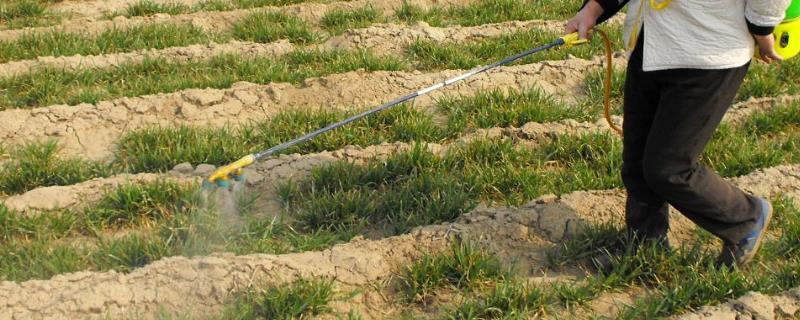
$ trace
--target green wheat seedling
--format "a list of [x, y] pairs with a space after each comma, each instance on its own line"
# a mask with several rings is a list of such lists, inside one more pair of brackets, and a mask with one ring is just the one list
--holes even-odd
[[[620, 138], [610, 133], [573, 136], [563, 136], [533, 148], [519, 148], [510, 140], [475, 141], [467, 145], [453, 148], [443, 155], [434, 155], [418, 146], [411, 152], [401, 152], [379, 162], [362, 166], [351, 164], [336, 164], [317, 169], [307, 181], [299, 182], [299, 194], [293, 195], [290, 205], [309, 226], [347, 230], [360, 229], [369, 222], [384, 221], [396, 221], [417, 222], [421, 212], [443, 212], [440, 203], [464, 205], [448, 207], [446, 212], [468, 211], [473, 202], [460, 200], [476, 196], [483, 200], [520, 204], [547, 193], [563, 194], [579, 190], [621, 188], [622, 183], [618, 175], [622, 150]], [[711, 142], [710, 151], [703, 156], [703, 161], [728, 176], [746, 173], [761, 167], [787, 163], [798, 163], [800, 152], [798, 146], [799, 136], [796, 123], [781, 135], [755, 135], [744, 126], [737, 126], [724, 134], [717, 135]], [[784, 122], [779, 115], [783, 114], [791, 118], [794, 114], [777, 108], [766, 112], [777, 112], [771, 121]], [[390, 199], [402, 199], [409, 194], [424, 200], [416, 202], [394, 202]], [[450, 192], [445, 192], [436, 186], [451, 183]], [[451, 200], [428, 201], [444, 196]], [[740, 141], [748, 141], [745, 153]], [[439, 220], [449, 215], [435, 215]], [[742, 167], [743, 162], [755, 165]], [[768, 119], [763, 115], [755, 115], [763, 119]], [[404, 227], [414, 225], [406, 223]]]
[[371, 71], [378, 70], [406, 70], [406, 65], [402, 60], [392, 57], [380, 57], [366, 52], [299, 51], [277, 58], [265, 57], [243, 58], [232, 54], [216, 56], [206, 61], [196, 61], [185, 63], [176, 63], [163, 58], [147, 58], [140, 62], [123, 64], [113, 69], [69, 71], [58, 69], [46, 69], [10, 78], [0, 79], [0, 101], [0, 108], [25, 108], [62, 103], [73, 104], [90, 103], [122, 97], [128, 97], [159, 93], [166, 93], [191, 88], [229, 88], [234, 82], [245, 81], [256, 83], [284, 82], [297, 83], [308, 78], [363, 69]]
[[264, 12], [257, 12], [234, 24], [232, 32], [234, 39], [264, 43], [272, 42], [281, 39], [287, 39], [294, 43], [304, 44], [316, 42], [321, 37], [313, 31], [311, 25], [305, 21], [294, 16], [282, 13]]
[[446, 312], [445, 319], [456, 320], [499, 319], [526, 319], [542, 316], [547, 307], [551, 304], [551, 297], [547, 296], [540, 288], [525, 284], [515, 279], [506, 279], [498, 282], [489, 292], [479, 294], [468, 298]]
[[[585, 95], [580, 101], [580, 107], [593, 114], [599, 115], [603, 112], [604, 94], [604, 81], [605, 71], [597, 69], [590, 72], [584, 81]], [[611, 97], [611, 113], [617, 115], [621, 115], [623, 102], [623, 87], [626, 74], [624, 70], [614, 69], [612, 76]]]
[[170, 219], [173, 214], [184, 211], [183, 207], [191, 204], [183, 199], [190, 199], [191, 191], [176, 183], [167, 181], [156, 181], [151, 183], [141, 184], [124, 184], [109, 192], [96, 204], [84, 213], [85, 224], [93, 226], [103, 226], [100, 228], [108, 228], [114, 226], [137, 225], [143, 225], [163, 219]]
[[0, 29], [15, 29], [27, 27], [35, 27], [53, 25], [59, 23], [63, 17], [59, 14], [48, 11], [47, 6], [52, 3], [59, 1], [57, 0], [7, 0], [0, 4]]
[[[703, 305], [716, 304], [741, 295], [749, 291], [757, 291], [767, 294], [776, 293], [797, 286], [800, 281], [797, 267], [800, 259], [797, 255], [799, 249], [797, 240], [797, 219], [800, 213], [789, 198], [779, 197], [773, 200], [778, 219], [772, 229], [773, 237], [765, 244], [757, 262], [748, 270], [717, 269], [712, 265], [717, 252], [708, 250], [708, 239], [686, 246], [666, 250], [656, 243], [649, 242], [638, 245], [622, 242], [622, 231], [613, 226], [589, 226], [582, 235], [564, 244], [558, 256], [568, 262], [611, 253], [611, 271], [590, 277], [583, 285], [565, 284], [565, 288], [558, 286], [546, 291], [546, 295], [555, 297], [554, 301], [567, 299], [573, 303], [586, 303], [602, 292], [636, 286], [647, 288], [649, 293], [623, 309], [620, 319], [633, 319], [663, 317], [695, 309]], [[620, 251], [612, 248], [622, 244], [627, 246]]]
[[467, 6], [435, 7], [426, 10], [409, 3], [405, 2], [396, 13], [397, 19], [410, 23], [418, 21], [425, 21], [434, 26], [456, 25], [471, 26], [508, 21], [521, 20], [532, 20], [541, 19], [560, 20], [567, 19], [576, 13], [581, 6], [581, 1], [556, 1], [550, 0], [538, 2], [535, 6], [525, 0], [482, 0], [472, 2]]
[[223, 38], [205, 33], [199, 28], [189, 25], [167, 24], [148, 24], [150, 25], [137, 26], [126, 29], [109, 29], [95, 36], [91, 36], [54, 31], [40, 34], [26, 33], [16, 40], [0, 42], [0, 62], [24, 59], [31, 59], [41, 56], [93, 55], [122, 52], [127, 52], [144, 49], [157, 49], [226, 40]]
[[[371, 203], [362, 206], [369, 208], [385, 208], [372, 217], [369, 211], [355, 216], [368, 221], [388, 221], [403, 229], [387, 230], [392, 234], [420, 224], [427, 224], [453, 219], [473, 206], [475, 200], [486, 197], [504, 199], [518, 190], [526, 191], [511, 201], [521, 201], [543, 194], [585, 189], [598, 179], [588, 173], [604, 177], [615, 187], [621, 186], [614, 169], [596, 170], [614, 163], [618, 157], [610, 146], [619, 143], [611, 135], [560, 138], [555, 142], [519, 154], [504, 141], [481, 141], [449, 156], [438, 156], [418, 147], [410, 154], [402, 153], [364, 167], [345, 164], [315, 169], [310, 181], [297, 183], [294, 207], [299, 212], [306, 209], [302, 203], [319, 203], [315, 208], [329, 208], [318, 212], [301, 213], [317, 219], [319, 229], [308, 228], [307, 221], [299, 220], [296, 225], [249, 216], [245, 230], [237, 234], [218, 233], [214, 224], [190, 216], [201, 215], [194, 205], [181, 206], [181, 213], [158, 214], [160, 208], [170, 207], [153, 202], [150, 209], [138, 211], [158, 213], [140, 221], [151, 226], [152, 232], [136, 233], [122, 239], [101, 239], [101, 250], [76, 247], [52, 240], [77, 234], [98, 235], [118, 227], [101, 219], [87, 229], [81, 220], [69, 217], [81, 216], [81, 212], [55, 214], [53, 220], [16, 221], [7, 217], [19, 217], [17, 213], [7, 214], [4, 223], [6, 244], [1, 249], [0, 269], [8, 279], [47, 278], [53, 274], [81, 270], [106, 270], [110, 268], [125, 270], [166, 255], [185, 254], [187, 249], [198, 247], [191, 243], [198, 233], [215, 234], [223, 242], [215, 247], [202, 246], [188, 251], [198, 254], [211, 251], [221, 245], [229, 251], [243, 254], [255, 252], [291, 252], [328, 247], [364, 231], [357, 226], [343, 226], [336, 215], [350, 216], [353, 212], [328, 210], [337, 206], [338, 199], [359, 199], [360, 194], [369, 195]], [[770, 152], [773, 141], [797, 141], [796, 124], [791, 124], [793, 113], [777, 108], [751, 117], [758, 123], [775, 119], [764, 128], [789, 128], [784, 135], [771, 135], [768, 130], [752, 147], [755, 153]], [[585, 293], [631, 281], [640, 276], [622, 274], [584, 289], [567, 290], [563, 304], [584, 301]], [[715, 137], [714, 143], [724, 146], [732, 136], [753, 135], [752, 125], [741, 125], [730, 134]], [[571, 163], [566, 171], [531, 171], [527, 174], [520, 173], [551, 161]], [[491, 181], [510, 181], [472, 172], [495, 172], [496, 177], [509, 176], [531, 177], [508, 185]], [[793, 282], [791, 274], [783, 272], [775, 277], [784, 283]], [[137, 225], [136, 219], [127, 219], [122, 215], [121, 225]], [[490, 181], [481, 189], [475, 187], [475, 181]], [[794, 149], [784, 161], [799, 153]], [[171, 198], [170, 205], [184, 202]], [[121, 204], [142, 202], [122, 200]], [[419, 203], [407, 199], [427, 199]], [[776, 116], [770, 117], [768, 112], [776, 112]], [[121, 197], [117, 199], [132, 199], [136, 197]], [[129, 204], [123, 208], [137, 208]]]
[[767, 65], [755, 63], [751, 66], [742, 86], [737, 95], [737, 101], [743, 101], [752, 97], [774, 97], [786, 94], [794, 95], [800, 93], [800, 87], [796, 81], [800, 76], [800, 62], [795, 59], [783, 61], [779, 64]]
[[[188, 187], [165, 181], [156, 181], [151, 183], [122, 185], [110, 191], [97, 203], [79, 211], [67, 210], [30, 215], [14, 212], [0, 205], [0, 240], [0, 270], [4, 280], [22, 281], [30, 279], [45, 279], [57, 274], [86, 270], [108, 270], [129, 271], [166, 256], [181, 254], [187, 235], [187, 225], [176, 225], [176, 221], [197, 221], [187, 217], [197, 213], [200, 201], [192, 191], [195, 187]], [[122, 225], [144, 227], [121, 236], [108, 235]]]
[[[559, 32], [535, 29], [519, 31], [502, 35], [498, 37], [485, 38], [478, 41], [472, 41], [453, 43], [442, 43], [437, 41], [417, 40], [410, 45], [407, 50], [407, 55], [417, 63], [417, 68], [425, 70], [448, 69], [469, 69], [479, 65], [484, 65], [503, 58], [530, 49], [533, 43], [546, 43], [561, 36]], [[587, 59], [603, 53], [602, 47], [595, 45], [588, 45], [574, 47], [568, 50], [554, 50], [543, 52], [521, 60], [515, 64], [525, 64], [548, 60], [562, 60], [572, 56]], [[614, 28], [610, 35], [613, 39], [621, 39], [621, 28]]]
[[502, 90], [498, 89], [482, 91], [470, 97], [447, 97], [440, 99], [437, 103], [437, 109], [447, 116], [448, 126], [453, 134], [460, 134], [468, 128], [520, 127], [529, 122], [550, 122], [568, 119], [574, 119], [578, 121], [593, 121], [598, 118], [598, 114], [589, 112], [583, 108], [570, 106], [536, 88]]
[[333, 281], [325, 279], [299, 279], [287, 285], [275, 286], [271, 285], [263, 288], [254, 287], [238, 295], [234, 303], [223, 311], [220, 319], [274, 319], [279, 320], [306, 319], [333, 311], [327, 304], [335, 298], [335, 293]]
[[318, 186], [312, 182], [311, 186], [299, 195], [295, 215], [299, 223], [306, 229], [336, 230], [340, 232], [364, 232], [367, 226], [371, 228], [389, 228], [383, 231], [389, 235], [403, 233], [416, 226], [452, 220], [475, 206], [474, 196], [458, 178], [439, 173], [415, 172], [402, 176], [396, 176], [400, 182], [389, 184], [373, 184], [369, 181], [386, 181], [388, 177], [397, 174], [397, 170], [414, 166], [413, 162], [430, 157], [426, 152], [417, 148], [413, 153], [388, 160], [385, 166], [378, 164], [350, 177], [359, 177], [348, 184], [339, 179], [330, 181], [335, 182], [344, 182], [339, 185], [326, 185], [320, 177], [333, 176], [341, 177], [340, 172], [352, 170], [348, 164], [334, 164], [312, 173], [313, 180], [323, 182]]
[[314, 0], [208, 0], [202, 1], [192, 6], [189, 6], [178, 3], [157, 3], [150, 0], [142, 0], [128, 6], [124, 11], [112, 13], [106, 17], [110, 19], [117, 16], [124, 16], [128, 17], [137, 16], [148, 16], [161, 13], [174, 15], [204, 11], [228, 11], [238, 9], [244, 9], [271, 6], [283, 6], [300, 3], [309, 2], [321, 2]]
[[150, 0], [141, 0], [135, 3], [129, 4], [122, 14], [115, 14], [115, 15], [120, 15], [128, 17], [139, 16], [149, 16], [161, 13], [162, 14], [166, 14], [175, 15], [185, 13], [190, 10], [188, 6], [178, 3], [161, 3]]
[[335, 9], [325, 14], [320, 23], [322, 27], [334, 35], [340, 34], [350, 29], [363, 28], [378, 22], [384, 22], [385, 19], [381, 13], [371, 5], [368, 5], [360, 8], [347, 10], [341, 9]]
[[449, 251], [435, 255], [425, 255], [419, 260], [404, 268], [401, 275], [399, 287], [407, 302], [415, 302], [422, 301], [439, 289], [450, 287], [463, 290], [477, 289], [487, 283], [500, 280], [509, 276], [509, 271], [505, 269], [497, 258], [467, 242], [452, 242]]
[[[151, 128], [131, 132], [120, 139], [117, 160], [119, 165], [135, 172], [168, 170], [180, 162], [224, 164], [265, 146], [274, 145], [341, 119], [352, 113], [350, 112], [324, 111], [297, 111], [280, 113], [268, 121], [259, 122], [237, 128], [203, 129], [185, 126], [170, 128]], [[359, 145], [366, 146], [386, 141], [423, 140], [437, 140], [441, 135], [430, 117], [419, 111], [405, 107], [400, 107], [333, 132], [308, 143], [285, 151], [306, 153], [340, 149], [348, 145]]]
[[112, 170], [104, 165], [75, 158], [65, 158], [58, 155], [59, 148], [55, 140], [46, 142], [26, 144], [11, 151], [9, 161], [0, 166], [0, 194], [13, 194], [22, 193], [38, 187], [60, 185], [67, 185], [88, 180], [92, 178], [108, 176]]

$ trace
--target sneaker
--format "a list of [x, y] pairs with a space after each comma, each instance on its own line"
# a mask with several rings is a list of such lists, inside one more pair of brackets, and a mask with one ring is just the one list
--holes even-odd
[[717, 260], [717, 266], [732, 268], [733, 266], [744, 267], [753, 259], [759, 249], [773, 214], [773, 209], [771, 203], [767, 200], [762, 198], [758, 198], [761, 208], [759, 218], [753, 230], [737, 243], [725, 243], [721, 253]]

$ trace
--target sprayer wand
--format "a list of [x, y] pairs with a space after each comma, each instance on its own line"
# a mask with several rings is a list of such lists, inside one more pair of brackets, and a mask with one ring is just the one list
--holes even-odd
[[573, 33], [561, 37], [550, 43], [525, 51], [488, 65], [475, 68], [460, 75], [385, 103], [375, 108], [350, 117], [339, 122], [334, 123], [294, 139], [260, 152], [248, 155], [228, 165], [219, 168], [203, 181], [204, 187], [208, 188], [229, 186], [229, 179], [241, 180], [244, 168], [260, 160], [303, 142], [310, 140], [324, 133], [338, 128], [360, 119], [387, 109], [469, 78], [473, 76], [510, 63], [538, 52], [561, 46], [569, 47], [586, 43], [586, 39], [580, 39], [577, 33]]

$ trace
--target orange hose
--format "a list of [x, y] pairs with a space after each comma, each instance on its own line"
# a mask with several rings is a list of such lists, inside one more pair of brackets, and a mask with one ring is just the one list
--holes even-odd
[[601, 36], [603, 40], [605, 48], [605, 64], [604, 87], [604, 115], [607, 122], [611, 128], [619, 134], [622, 135], [623, 130], [612, 121], [610, 112], [612, 79], [613, 73], [613, 49], [611, 41], [607, 33], [600, 29], [595, 29]]

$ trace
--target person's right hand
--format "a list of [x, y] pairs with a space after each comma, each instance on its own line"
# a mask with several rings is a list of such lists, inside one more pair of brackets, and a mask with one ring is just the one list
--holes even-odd
[[753, 35], [756, 41], [757, 45], [756, 51], [757, 50], [759, 51], [758, 58], [766, 63], [770, 63], [774, 61], [782, 61], [783, 59], [776, 51], [774, 46], [775, 40], [773, 33], [768, 35]]
[[578, 32], [581, 39], [588, 39], [589, 35], [589, 30], [595, 26], [597, 19], [601, 16], [604, 11], [600, 4], [593, 0], [590, 0], [573, 18], [566, 23], [565, 28], [565, 33], [568, 34]]

